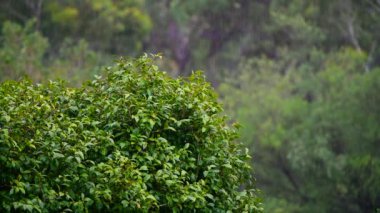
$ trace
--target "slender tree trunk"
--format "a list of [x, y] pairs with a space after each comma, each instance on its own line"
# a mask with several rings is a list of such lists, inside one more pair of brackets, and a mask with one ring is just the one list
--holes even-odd
[[43, 1], [45, 0], [26, 0], [26, 4], [32, 12], [33, 15], [36, 20], [36, 30], [40, 30], [41, 24], [41, 19], [42, 11]]

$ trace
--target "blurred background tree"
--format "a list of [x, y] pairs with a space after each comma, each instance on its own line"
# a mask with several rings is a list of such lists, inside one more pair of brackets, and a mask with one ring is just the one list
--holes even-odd
[[256, 175], [260, 187], [267, 196], [266, 211], [271, 212], [296, 212], [370, 212], [378, 207], [380, 199], [379, 192], [380, 183], [377, 177], [379, 170], [379, 142], [380, 130], [378, 98], [380, 70], [377, 68], [367, 73], [363, 66], [366, 56], [353, 49], [343, 49], [337, 52], [326, 55], [314, 54], [311, 61], [319, 60], [323, 67], [290, 67], [285, 75], [281, 73], [282, 67], [281, 62], [266, 58], [252, 59], [242, 63], [240, 78], [227, 80], [219, 88], [228, 112], [234, 113], [234, 117], [244, 125], [242, 129], [243, 140], [253, 149]]
[[242, 124], [241, 132], [246, 145], [251, 148], [254, 158], [257, 181], [265, 196], [265, 207], [267, 212], [374, 212], [380, 208], [380, 164], [379, 160], [380, 128], [380, 2], [376, 0], [338, 0], [334, 1], [320, 0], [189, 0], [85, 0], [81, 1], [67, 0], [46, 1], [42, 0], [0, 0], [0, 81], [19, 78], [26, 75], [37, 82], [58, 78], [69, 80], [72, 86], [76, 86], [102, 72], [101, 68], [120, 56], [136, 56], [144, 52], [161, 53], [166, 57], [160, 62], [162, 67], [173, 75], [187, 76], [195, 69], [205, 70], [206, 77], [218, 91], [228, 113], [233, 115], [232, 121], [237, 120]]

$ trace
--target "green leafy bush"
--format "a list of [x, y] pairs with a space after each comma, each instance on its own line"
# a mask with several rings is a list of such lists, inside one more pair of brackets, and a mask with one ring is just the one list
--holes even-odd
[[[34, 85], [28, 81], [16, 82], [8, 81], [0, 85], [0, 211], [54, 212], [59, 211], [92, 212], [119, 211], [193, 211], [197, 209], [206, 212], [217, 211], [262, 212], [250, 172], [251, 168], [246, 162], [249, 157], [234, 140], [237, 136], [237, 131], [227, 126], [224, 117], [219, 114], [222, 110], [216, 100], [216, 96], [200, 73], [196, 73], [187, 79], [172, 79], [154, 65], [152, 58], [144, 56], [135, 60], [120, 60], [115, 66], [107, 68], [109, 74], [104, 78], [99, 77], [81, 88], [67, 88], [63, 82], [51, 82], [46, 85]], [[245, 189], [239, 190], [243, 184]]]

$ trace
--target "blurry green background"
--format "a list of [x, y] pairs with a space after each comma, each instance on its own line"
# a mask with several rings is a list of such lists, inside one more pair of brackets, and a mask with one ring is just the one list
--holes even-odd
[[159, 63], [162, 69], [174, 76], [187, 76], [194, 70], [201, 69], [218, 92], [227, 114], [231, 116], [231, 122], [238, 121], [241, 125], [242, 142], [251, 149], [253, 170], [264, 199], [265, 212], [380, 212], [380, 0], [176, 0], [0, 0], [0, 82], [10, 79], [18, 80], [27, 75], [36, 83], [58, 78], [67, 79], [72, 86], [80, 86], [82, 82], [92, 79], [95, 74], [101, 74], [104, 66], [111, 64], [120, 56], [137, 56], [143, 53], [161, 53], [164, 57]]

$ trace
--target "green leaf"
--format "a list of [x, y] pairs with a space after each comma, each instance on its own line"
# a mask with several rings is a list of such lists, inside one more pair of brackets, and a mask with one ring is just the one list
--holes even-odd
[[82, 151], [77, 151], [76, 150], [75, 155], [78, 156], [83, 160], [84, 159], [84, 155]]
[[6, 122], [9, 122], [11, 119], [12, 118], [8, 115], [4, 115], [6, 116], [3, 116]]
[[53, 155], [53, 159], [58, 158], [64, 158], [65, 156], [63, 154], [54, 152]]

